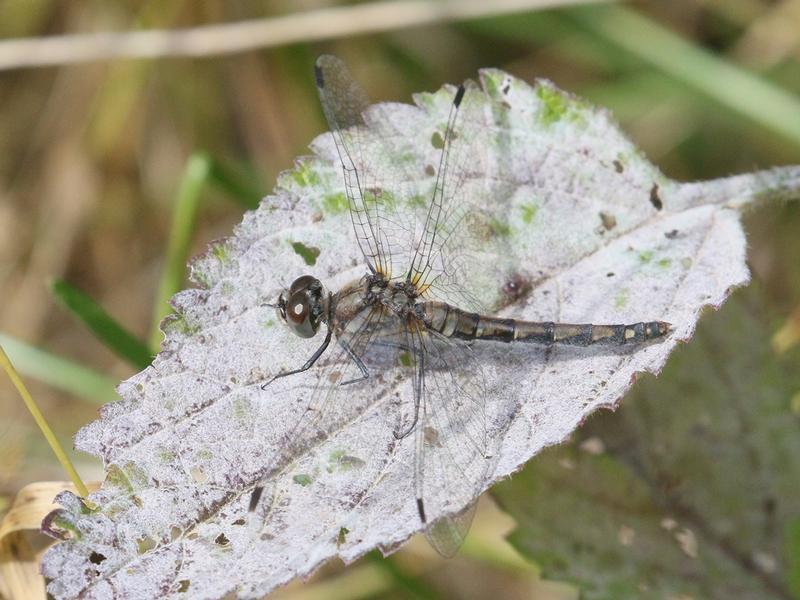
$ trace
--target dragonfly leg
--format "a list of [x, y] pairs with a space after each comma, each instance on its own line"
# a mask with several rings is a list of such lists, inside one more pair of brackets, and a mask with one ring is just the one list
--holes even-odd
[[418, 349], [411, 349], [417, 357], [418, 363], [418, 367], [414, 384], [414, 413], [412, 421], [408, 427], [403, 430], [393, 432], [395, 439], [399, 440], [408, 436], [415, 428], [418, 422], [424, 384], [424, 353]]
[[302, 367], [292, 370], [278, 373], [265, 383], [261, 385], [261, 390], [265, 389], [273, 382], [277, 379], [299, 373], [307, 370], [311, 368], [328, 347], [332, 337], [332, 328], [329, 326], [325, 338], [322, 344], [306, 362]]
[[408, 436], [415, 428], [418, 421], [422, 394], [424, 355], [419, 349], [410, 348], [407, 344], [385, 341], [375, 341], [371, 343], [376, 346], [381, 346], [398, 349], [406, 352], [410, 352], [414, 353], [420, 366], [415, 383], [414, 396], [414, 416], [410, 425], [404, 429], [393, 432], [394, 437], [399, 440]]
[[355, 353], [349, 345], [345, 341], [341, 340], [339, 342], [351, 359], [356, 365], [361, 372], [362, 376], [341, 383], [340, 385], [347, 385], [365, 380], [369, 378], [369, 373], [363, 362]]

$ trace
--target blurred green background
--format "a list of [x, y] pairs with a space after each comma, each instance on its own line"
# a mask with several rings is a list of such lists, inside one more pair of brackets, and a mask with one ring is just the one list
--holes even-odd
[[[163, 301], [185, 284], [184, 261], [231, 230], [325, 127], [311, 75], [315, 56], [331, 51], [344, 59], [375, 100], [409, 101], [410, 94], [475, 76], [479, 67], [499, 67], [529, 81], [540, 76], [611, 110], [636, 145], [671, 178], [696, 181], [800, 161], [800, 0], [656, 0], [631, 3], [562, 7], [363, 34], [360, 28], [394, 20], [403, 3], [386, 3], [370, 23], [353, 22], [353, 34], [218, 57], [121, 60], [0, 71], [0, 339], [66, 447], [76, 430], [96, 417], [97, 406], [114, 397], [113, 385], [142, 367], [160, 336], [153, 328], [166, 309]], [[754, 285], [736, 293], [718, 314], [705, 316], [694, 343], [678, 350], [661, 377], [638, 383], [620, 411], [593, 419], [566, 446], [549, 451], [493, 494], [520, 525], [510, 539], [521, 555], [500, 540], [513, 522], [487, 503], [460, 558], [444, 563], [415, 543], [386, 562], [375, 557], [347, 570], [329, 566], [309, 586], [295, 585], [283, 593], [299, 598], [486, 597], [498, 592], [515, 598], [607, 598], [800, 597], [800, 376], [800, 204], [760, 206], [746, 218]], [[0, 39], [83, 32], [178, 28], [264, 18], [334, 6], [335, 2], [148, 1], [63, 3], [50, 0], [11, 0], [0, 3]], [[66, 478], [6, 378], [0, 376], [0, 514], [25, 483]], [[102, 480], [102, 468], [92, 457], [74, 457], [85, 480]], [[567, 583], [541, 583], [540, 575]]]

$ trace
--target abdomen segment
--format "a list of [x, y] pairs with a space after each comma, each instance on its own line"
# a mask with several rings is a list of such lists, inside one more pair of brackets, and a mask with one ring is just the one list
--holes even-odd
[[665, 336], [670, 330], [670, 324], [662, 321], [654, 321], [629, 324], [571, 324], [548, 322], [535, 322], [487, 316], [465, 311], [442, 302], [426, 302], [421, 305], [421, 315], [427, 326], [447, 337], [469, 340], [490, 340], [508, 343], [517, 342], [540, 344], [544, 345], [561, 344], [584, 346], [596, 344], [620, 344], [639, 343]]

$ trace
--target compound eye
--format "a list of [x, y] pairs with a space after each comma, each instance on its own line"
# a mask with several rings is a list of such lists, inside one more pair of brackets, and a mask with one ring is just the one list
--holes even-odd
[[287, 322], [297, 336], [307, 338], [313, 337], [316, 333], [318, 323], [312, 320], [308, 295], [304, 290], [291, 296], [288, 301], [286, 307]]
[[317, 280], [313, 276], [309, 275], [304, 275], [294, 280], [292, 284], [289, 289], [289, 298], [293, 297], [296, 293], [307, 291]]
[[286, 303], [285, 311], [288, 319], [295, 324], [300, 324], [308, 319], [309, 311], [307, 296], [304, 292], [299, 292], [291, 295], [287, 304]]

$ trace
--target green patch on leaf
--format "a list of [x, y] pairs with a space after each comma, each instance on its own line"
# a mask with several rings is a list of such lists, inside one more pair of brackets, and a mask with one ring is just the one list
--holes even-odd
[[416, 208], [424, 208], [428, 206], [428, 200], [426, 197], [419, 194], [416, 194], [409, 197], [407, 201], [409, 206]]
[[51, 522], [50, 528], [56, 530], [65, 537], [75, 540], [79, 540], [82, 538], [82, 534], [80, 530], [73, 521], [73, 520], [69, 518], [65, 512], [56, 513]]
[[292, 177], [296, 183], [302, 187], [310, 186], [311, 187], [319, 185], [321, 181], [319, 174], [311, 168], [307, 162], [301, 162], [298, 166], [292, 173]]
[[489, 224], [492, 231], [494, 235], [502, 237], [507, 237], [511, 235], [511, 229], [508, 223], [500, 220], [496, 218], [491, 218]]
[[238, 396], [233, 402], [232, 406], [234, 418], [241, 424], [247, 423], [253, 420], [252, 411], [250, 402], [247, 397]]
[[654, 251], [650, 250], [647, 250], [638, 252], [638, 258], [641, 263], [645, 264], [651, 262], [654, 256]]
[[171, 315], [164, 321], [162, 326], [165, 333], [177, 332], [183, 335], [190, 336], [195, 334], [200, 331], [200, 325], [197, 323], [190, 323], [184, 315]]
[[329, 458], [327, 471], [330, 473], [334, 471], [347, 472], [358, 468], [362, 468], [366, 464], [362, 459], [347, 454], [345, 450], [338, 449], [330, 453]]
[[559, 121], [566, 116], [569, 108], [568, 100], [557, 90], [545, 85], [539, 85], [536, 89], [536, 93], [538, 97], [542, 102], [542, 106], [539, 114], [539, 118], [541, 122], [547, 125]]
[[337, 538], [337, 547], [342, 545], [346, 542], [346, 538], [347, 534], [351, 531], [345, 527], [341, 527], [338, 533]]
[[317, 259], [320, 254], [320, 250], [319, 248], [307, 246], [301, 242], [290, 242], [293, 249], [304, 261], [307, 265], [312, 266], [316, 264]]
[[177, 455], [174, 451], [165, 450], [167, 451], [162, 451], [158, 453], [159, 460], [163, 463], [168, 464], [173, 463], [177, 459]]
[[307, 474], [297, 474], [293, 476], [293, 482], [304, 487], [309, 485], [313, 482], [313, 478]]
[[660, 259], [657, 263], [657, 266], [664, 269], [668, 268], [671, 264], [671, 259], [667, 258], [662, 258], [664, 259]]
[[384, 189], [378, 189], [368, 188], [364, 190], [363, 198], [365, 206], [370, 207], [377, 205], [381, 207], [385, 207], [392, 211], [396, 210], [397, 202], [396, 196], [391, 191]]
[[211, 249], [212, 255], [219, 260], [223, 264], [227, 264], [230, 260], [229, 249], [225, 243], [219, 243], [212, 246]]
[[531, 224], [535, 217], [538, 211], [538, 205], [530, 203], [528, 204], [524, 204], [520, 207], [522, 212], [521, 216], [523, 223], [527, 224]]
[[323, 210], [330, 214], [340, 214], [348, 210], [349, 206], [348, 200], [345, 194], [341, 192], [324, 196], [322, 203]]
[[128, 462], [121, 468], [134, 490], [144, 488], [150, 485], [150, 479], [145, 469], [139, 465], [133, 462]]
[[627, 304], [629, 296], [629, 288], [621, 288], [618, 292], [615, 298], [614, 303], [615, 308], [619, 309], [623, 309]]
[[111, 464], [107, 467], [106, 471], [105, 486], [121, 488], [127, 492], [132, 492], [134, 489], [130, 481], [123, 471], [115, 464]]
[[440, 150], [444, 148], [444, 139], [442, 135], [438, 130], [432, 134], [431, 141], [431, 145], [436, 149]]

